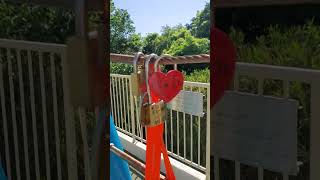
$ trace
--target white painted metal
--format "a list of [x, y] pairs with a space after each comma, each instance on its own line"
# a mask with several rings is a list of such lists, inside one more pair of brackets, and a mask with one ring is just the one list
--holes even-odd
[[18, 143], [19, 145], [18, 138], [17, 122], [16, 115], [15, 94], [14, 93], [13, 77], [12, 64], [13, 58], [12, 60], [11, 48], [10, 50], [8, 47], [7, 52], [8, 69], [10, 93], [11, 109], [11, 114], [13, 126], [14, 142], [14, 147], [16, 166], [16, 175], [18, 180], [22, 179], [21, 178], [20, 165], [19, 148]]
[[[66, 45], [23, 41], [0, 39], [0, 48], [8, 54], [1, 54], [4, 61], [0, 65], [0, 90], [2, 122], [4, 129], [3, 133], [4, 139], [3, 145], [5, 146], [6, 168], [7, 175], [9, 180], [15, 177], [15, 179], [33, 179], [40, 180], [40, 170], [45, 170], [47, 180], [56, 173], [57, 180], [62, 179], [63, 172], [68, 175], [67, 179], [78, 179], [77, 162], [77, 147], [75, 135], [75, 126], [74, 111], [70, 103], [70, 97], [66, 59]], [[66, 147], [66, 155], [62, 156], [60, 150], [60, 135], [59, 119], [58, 88], [63, 89], [63, 99], [65, 131]], [[36, 112], [42, 110], [42, 114], [39, 120], [43, 120], [44, 143], [45, 147], [44, 152], [39, 152], [37, 118]], [[51, 80], [52, 96], [47, 96], [45, 82], [45, 77], [44, 64], [51, 74]], [[49, 151], [49, 138], [48, 134], [55, 134], [54, 144], [55, 148], [56, 161], [51, 161], [51, 157]], [[56, 67], [62, 67], [62, 73], [58, 76], [62, 76], [63, 86], [59, 88], [56, 79], [56, 73], [60, 73], [55, 66], [55, 55], [61, 59], [57, 61], [62, 63]], [[52, 100], [53, 107], [52, 111], [54, 123], [54, 128], [49, 128], [48, 125], [49, 120], [47, 112], [48, 104]], [[33, 140], [33, 153], [28, 153], [28, 135], [32, 133], [26, 132], [32, 130]], [[38, 66], [40, 74], [40, 82], [34, 81], [34, 65]], [[13, 127], [13, 132], [8, 132], [8, 113], [10, 113]], [[41, 96], [41, 102], [40, 107], [37, 105], [35, 92], [40, 92]], [[22, 60], [26, 60], [28, 73], [25, 78]], [[15, 170], [16, 174], [12, 174], [11, 164], [13, 163], [11, 157], [14, 155], [15, 162]], [[62, 157], [66, 157], [66, 171], [62, 171]], [[25, 84], [29, 84], [29, 98], [25, 93], [24, 88]], [[49, 54], [49, 63], [44, 63], [44, 53]], [[18, 142], [17, 133], [23, 134], [23, 142]], [[19, 105], [16, 102], [15, 92], [19, 92], [19, 96], [20, 100]], [[9, 133], [13, 133], [14, 140], [9, 143]], [[30, 106], [30, 117], [27, 117], [26, 106]], [[5, 99], [10, 99], [10, 112], [6, 105], [7, 105]], [[9, 86], [4, 84], [4, 77], [8, 77]], [[40, 161], [44, 162], [45, 167], [40, 169]], [[27, 121], [32, 123], [30, 130], [27, 127]], [[9, 90], [10, 95], [5, 98], [5, 91]], [[24, 155], [18, 153], [19, 148], [23, 149]], [[40, 154], [45, 154], [45, 159], [39, 159]], [[53, 172], [51, 167], [57, 166], [57, 171]], [[34, 171], [34, 177], [31, 177], [31, 166]], [[12, 155], [8, 146], [14, 147]], [[37, 57], [33, 58], [32, 53], [38, 53]], [[24, 159], [24, 165], [20, 164], [20, 159]], [[7, 75], [3, 76], [5, 70], [9, 71]], [[21, 168], [25, 168], [25, 173], [22, 173]], [[21, 118], [15, 113], [21, 113]], [[16, 127], [21, 122], [22, 127]], [[86, 134], [83, 128], [81, 133]], [[39, 91], [36, 89], [40, 86]], [[18, 106], [22, 106], [18, 110]], [[29, 158], [33, 158], [33, 161]], [[33, 162], [33, 164], [28, 163]]]
[[9, 146], [8, 133], [8, 126], [6, 109], [4, 87], [3, 70], [3, 62], [0, 61], [0, 94], [2, 111], [3, 127], [4, 131], [5, 147], [6, 161], [6, 165], [8, 180], [10, 180], [12, 179], [11, 168], [11, 163]]
[[311, 109], [310, 140], [310, 180], [316, 180], [320, 179], [320, 173], [317, 169], [320, 165], [320, 154], [317, 152], [320, 152], [320, 144], [317, 139], [320, 135], [319, 127], [320, 127], [320, 111], [317, 110], [320, 105], [320, 89], [319, 85], [320, 79], [320, 71], [307, 69], [288, 67], [284, 67], [268, 65], [253, 64], [243, 63], [237, 63], [237, 69], [236, 67], [237, 74], [244, 75], [252, 77], [260, 77], [260, 79], [273, 79], [282, 80], [284, 83], [284, 97], [288, 96], [287, 87], [288, 86], [287, 82], [294, 81], [306, 83], [310, 84], [311, 88]]
[[[129, 99], [129, 95], [127, 94], [131, 94], [126, 91], [125, 93], [126, 101], [126, 111], [129, 113], [126, 115], [126, 119], [128, 124], [128, 131], [132, 133], [133, 133], [133, 129], [131, 127], [132, 123], [128, 122], [130, 121], [130, 115], [131, 115], [130, 112], [131, 106], [129, 106]], [[130, 84], [128, 84], [129, 79], [124, 79], [125, 81], [125, 87], [128, 88], [129, 88]], [[130, 104], [134, 104], [132, 103], [130, 103]], [[132, 122], [133, 122], [133, 120], [131, 121]]]
[[[200, 126], [200, 121], [205, 121], [207, 126], [210, 122], [205, 120], [210, 118], [210, 113], [207, 113], [205, 117], [192, 116], [187, 113], [180, 113], [169, 109], [168, 112], [169, 117], [168, 121], [165, 125], [165, 135], [164, 140], [169, 151], [169, 155], [176, 158], [185, 163], [193, 167], [202, 171], [204, 171], [207, 169], [202, 165], [204, 164], [209, 166], [210, 160], [210, 154], [205, 152], [201, 152], [201, 147], [205, 142], [206, 148], [210, 146], [210, 131], [207, 130], [208, 127], [204, 127]], [[119, 131], [131, 136], [133, 139], [137, 139], [141, 142], [145, 143], [145, 138], [141, 135], [145, 129], [140, 126], [139, 119], [139, 111], [137, 105], [138, 103], [136, 98], [131, 97], [129, 100], [129, 105], [124, 101], [126, 96], [124, 95], [122, 99], [119, 99], [112, 103], [112, 114], [119, 113], [119, 107], [124, 109], [122, 121], [123, 125], [116, 122], [121, 120], [117, 118], [114, 119], [118, 130]], [[129, 80], [130, 84], [131, 83], [129, 75], [111, 74], [111, 84], [117, 86], [111, 91], [111, 99], [116, 99], [120, 92], [123, 96], [123, 94], [130, 94], [130, 86], [126, 86], [126, 82]], [[206, 111], [210, 112], [209, 100], [210, 96], [209, 84], [205, 83], [189, 82], [186, 81], [184, 89], [189, 88], [193, 91], [200, 92], [204, 92], [207, 100], [206, 107]], [[197, 127], [195, 139], [199, 142], [196, 147], [197, 151], [196, 150], [197, 154], [193, 155], [193, 135], [194, 135], [192, 126], [191, 126], [193, 122], [197, 122], [196, 129]], [[191, 145], [187, 147], [187, 137], [186, 123], [190, 123], [191, 139]], [[133, 126], [133, 122], [137, 123], [136, 124], [137, 131], [128, 131], [125, 124], [127, 123]], [[207, 137], [200, 137], [202, 128], [206, 128], [207, 132]], [[191, 157], [187, 159], [187, 148], [192, 149], [191, 150]], [[133, 107], [136, 112], [132, 113], [136, 116], [133, 119], [130, 111]], [[183, 149], [183, 153], [180, 145], [180, 141], [184, 141]], [[187, 116], [190, 116], [191, 121], [187, 122], [186, 119]], [[126, 122], [124, 117], [131, 117]], [[206, 162], [202, 162], [201, 158], [202, 159], [206, 159]], [[181, 136], [177, 136], [181, 133], [183, 133], [183, 137]], [[177, 137], [172, 136], [176, 132]], [[119, 87], [125, 87], [123, 88], [117, 88]], [[170, 122], [170, 125], [166, 124]], [[190, 134], [188, 131], [188, 135]], [[202, 156], [206, 156], [205, 158]]]
[[206, 179], [209, 180], [210, 180], [211, 165], [210, 164], [210, 139], [211, 135], [210, 128], [211, 130], [210, 114], [209, 112], [211, 111], [210, 106], [210, 86], [208, 90], [207, 88], [207, 113], [206, 130], [206, 153], [205, 151], [206, 157]]
[[[130, 114], [131, 120], [132, 134], [137, 134], [136, 131], [135, 115], [134, 114], [134, 103], [131, 102], [134, 102], [134, 99], [131, 87], [132, 80], [130, 75], [129, 82], [128, 80], [129, 84], [129, 89], [130, 95], [129, 99], [130, 98], [129, 102], [130, 106]], [[135, 137], [133, 137], [133, 142], [135, 141]]]
[[40, 78], [41, 84], [41, 90], [42, 108], [43, 127], [44, 138], [45, 144], [45, 149], [46, 167], [46, 176], [48, 180], [52, 179], [51, 178], [51, 174], [50, 159], [49, 140], [48, 135], [47, 114], [46, 97], [47, 97], [45, 89], [44, 73], [43, 62], [43, 53], [39, 51], [39, 55], [38, 53], [39, 59]]
[[258, 167], [258, 180], [263, 180], [264, 178], [264, 169], [262, 167]]
[[50, 58], [51, 72], [52, 84], [53, 102], [54, 123], [55, 135], [56, 145], [56, 149], [57, 167], [57, 174], [58, 180], [61, 180], [62, 178], [61, 166], [61, 162], [60, 143], [60, 134], [58, 118], [58, 105], [57, 98], [56, 79], [56, 74], [55, 62], [53, 53], [50, 53]]
[[[201, 141], [200, 142], [201, 138], [201, 125], [200, 118], [201, 120], [200, 116], [197, 116], [198, 122], [198, 166], [200, 166], [201, 155], [200, 157], [201, 153], [201, 151], [200, 147]], [[198, 92], [202, 92], [200, 90], [200, 86], [198, 89]], [[209, 136], [211, 135], [209, 134], [208, 134]]]
[[36, 127], [37, 122], [36, 118], [35, 99], [33, 75], [32, 59], [31, 55], [31, 51], [28, 51], [28, 69], [29, 73], [30, 89], [30, 95], [32, 122], [33, 139], [34, 149], [35, 163], [36, 179], [39, 180], [40, 180], [40, 171], [38, 145], [38, 140], [37, 125]]
[[180, 122], [179, 113], [180, 112], [176, 111], [177, 119], [177, 155], [180, 156], [180, 135], [179, 131], [180, 127], [180, 123], [178, 122]]
[[241, 166], [240, 162], [236, 161], [235, 164], [235, 180], [241, 180]]
[[77, 150], [75, 132], [75, 119], [74, 110], [72, 106], [71, 107], [70, 97], [68, 77], [66, 57], [66, 50], [61, 53], [62, 66], [63, 76], [63, 92], [64, 94], [65, 120], [66, 136], [67, 154], [68, 179], [72, 180], [73, 179], [78, 179], [77, 162]]
[[19, 81], [20, 97], [21, 113], [23, 128], [23, 134], [24, 138], [23, 139], [24, 149], [25, 163], [26, 179], [29, 180], [30, 178], [30, 174], [29, 159], [28, 140], [26, 124], [26, 116], [25, 103], [24, 86], [22, 74], [21, 56], [20, 51], [21, 50], [17, 49], [17, 57], [18, 71]]

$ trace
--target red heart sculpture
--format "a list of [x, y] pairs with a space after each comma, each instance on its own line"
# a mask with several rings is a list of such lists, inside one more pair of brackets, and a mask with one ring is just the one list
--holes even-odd
[[211, 79], [210, 77], [211, 90], [212, 96], [211, 94], [210, 106], [212, 107], [223, 97], [225, 90], [227, 90], [233, 78], [235, 69], [235, 63], [237, 55], [236, 50], [232, 42], [227, 35], [223, 32], [215, 28], [211, 28], [211, 45], [210, 56], [212, 60], [210, 65], [211, 71]]
[[170, 102], [180, 91], [183, 87], [184, 78], [182, 73], [176, 70], [172, 70], [167, 73], [167, 74], [160, 72], [156, 72], [152, 73], [148, 80], [149, 86], [152, 93], [152, 94], [165, 102]]

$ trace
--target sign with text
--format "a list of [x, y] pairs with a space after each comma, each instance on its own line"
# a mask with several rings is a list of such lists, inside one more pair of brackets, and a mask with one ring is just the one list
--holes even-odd
[[211, 153], [221, 158], [238, 161], [242, 163], [256, 167], [262, 167], [269, 170], [287, 173], [294, 176], [297, 172], [297, 116], [298, 102], [294, 100], [234, 92], [228, 91], [225, 95], [213, 110], [211, 120], [211, 131], [213, 134], [213, 138], [211, 138]]
[[198, 92], [187, 91], [181, 90], [177, 96], [170, 102], [167, 105], [168, 108], [173, 110], [182, 112], [193, 115], [203, 117], [204, 114], [203, 109], [203, 94]]

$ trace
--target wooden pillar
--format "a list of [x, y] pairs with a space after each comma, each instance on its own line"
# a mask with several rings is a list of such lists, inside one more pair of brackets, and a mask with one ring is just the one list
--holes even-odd
[[[109, 136], [110, 126], [109, 122], [110, 112], [110, 100], [107, 100], [106, 105], [106, 122], [105, 127], [101, 135], [100, 147], [100, 151], [99, 153], [101, 157], [100, 159], [99, 166], [99, 180], [104, 180], [109, 179], [110, 175], [110, 166], [109, 168], [110, 162], [110, 155], [109, 157], [110, 149], [110, 140]], [[109, 12], [110, 6], [110, 1], [108, 0], [104, 0], [103, 17], [103, 27], [102, 32], [103, 40], [102, 45], [104, 49], [103, 50], [103, 54], [102, 58], [103, 62], [105, 62], [106, 73], [107, 73], [105, 77], [103, 78], [107, 78], [106, 90], [107, 96], [108, 97], [110, 97], [110, 90], [109, 92], [110, 82], [109, 78], [110, 74], [109, 69], [110, 64], [109, 55], [110, 54], [109, 50], [110, 22], [110, 15], [109, 17], [110, 11]]]

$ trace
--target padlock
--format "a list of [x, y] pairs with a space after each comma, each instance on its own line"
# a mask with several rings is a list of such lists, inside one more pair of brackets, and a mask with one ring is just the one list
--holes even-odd
[[[164, 122], [165, 121], [166, 113], [166, 107], [165, 102], [161, 100], [161, 101], [153, 103], [152, 102], [149, 85], [146, 83], [147, 90], [144, 94], [140, 100], [140, 107], [141, 107], [140, 111], [141, 125], [144, 126], [155, 126], [160, 124]], [[154, 54], [152, 54], [147, 57], [147, 59], [145, 63], [145, 74], [144, 79], [145, 77], [146, 82], [148, 82], [149, 66], [149, 63], [152, 58], [158, 57]], [[147, 96], [147, 102], [145, 98], [145, 97]]]
[[143, 67], [138, 71], [137, 62], [143, 54], [144, 53], [138, 52], [137, 54], [136, 52], [133, 63], [134, 71], [131, 75], [131, 88], [133, 96], [139, 96], [140, 92], [139, 87], [141, 80], [140, 82], [141, 73], [143, 73], [142, 69]]
[[164, 122], [166, 117], [166, 106], [163, 100], [159, 101], [160, 102], [150, 104], [148, 103], [142, 105], [141, 116], [141, 125], [144, 126], [155, 126], [160, 124]]

